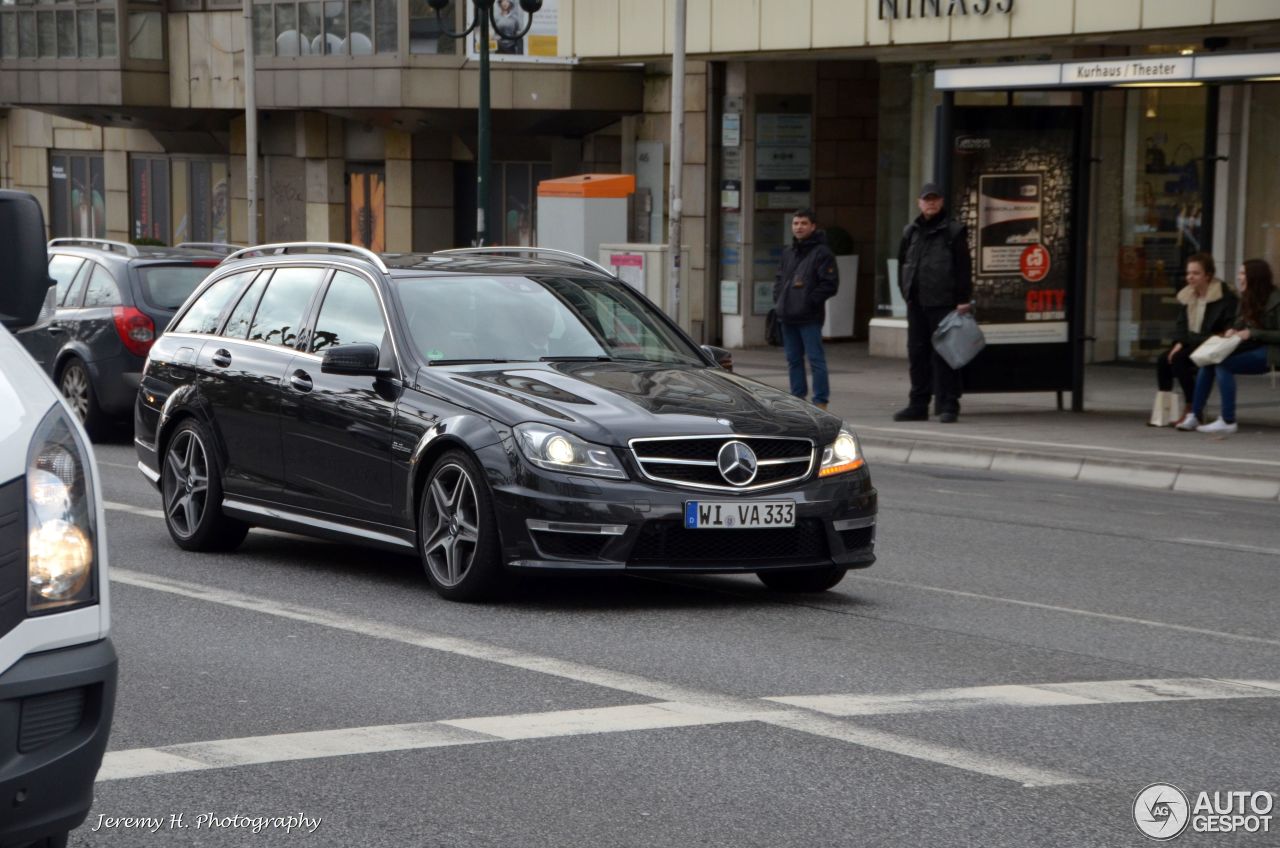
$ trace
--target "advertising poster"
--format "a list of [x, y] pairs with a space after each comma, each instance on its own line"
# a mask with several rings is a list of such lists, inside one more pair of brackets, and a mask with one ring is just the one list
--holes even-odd
[[964, 371], [965, 391], [1022, 391], [1071, 389], [1071, 294], [1075, 286], [1073, 217], [1079, 113], [1077, 107], [1026, 107], [1011, 109], [968, 107], [955, 109], [951, 156], [951, 213], [968, 228], [973, 265], [976, 314], [988, 346]]
[[[1072, 278], [1070, 218], [1076, 135], [1072, 126], [1041, 126], [1035, 109], [1017, 109], [1012, 117], [991, 115], [992, 122], [984, 130], [979, 123], [957, 131], [953, 153], [954, 212], [969, 228], [974, 260], [974, 291], [978, 317], [989, 345], [1068, 342], [1067, 295]], [[956, 110], [977, 118], [987, 109]], [[1022, 117], [1025, 127], [1005, 126]]]
[[[559, 27], [559, 0], [544, 0], [542, 8], [532, 16], [532, 25], [529, 24], [529, 16], [520, 6], [518, 0], [495, 0], [490, 27], [489, 49], [491, 61], [535, 61], [544, 60], [567, 61], [567, 57], [558, 57]], [[469, 57], [476, 60], [479, 56], [479, 26], [468, 37]], [[475, 5], [467, 2], [467, 27], [474, 21]], [[522, 35], [527, 25], [529, 31]]]

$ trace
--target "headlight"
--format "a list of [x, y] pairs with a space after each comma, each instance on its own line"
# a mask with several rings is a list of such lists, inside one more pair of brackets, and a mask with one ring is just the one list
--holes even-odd
[[861, 455], [860, 446], [854, 433], [848, 425], [844, 425], [833, 442], [824, 448], [818, 477], [826, 477], [856, 470], [864, 465], [864, 460]]
[[626, 479], [627, 474], [610, 448], [589, 443], [571, 434], [549, 426], [527, 422], [514, 428], [516, 439], [524, 456], [535, 465], [544, 469], [618, 479]]
[[87, 452], [61, 404], [53, 408], [37, 429], [27, 460], [27, 613], [37, 614], [95, 602], [96, 531], [92, 481]]

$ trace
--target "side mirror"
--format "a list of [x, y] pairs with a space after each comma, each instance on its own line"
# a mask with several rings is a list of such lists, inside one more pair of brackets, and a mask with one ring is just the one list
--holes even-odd
[[380, 351], [378, 346], [367, 343], [354, 343], [334, 346], [325, 350], [322, 357], [321, 372], [326, 373], [353, 376], [377, 376], [380, 372]]
[[48, 275], [48, 255], [42, 210], [37, 200], [28, 193], [0, 189], [0, 243], [5, 246], [0, 252], [0, 323], [12, 331], [30, 326], [37, 322], [52, 282]]
[[732, 353], [728, 350], [720, 347], [709, 345], [702, 345], [701, 350], [721, 367], [729, 371], [733, 371], [733, 358]]

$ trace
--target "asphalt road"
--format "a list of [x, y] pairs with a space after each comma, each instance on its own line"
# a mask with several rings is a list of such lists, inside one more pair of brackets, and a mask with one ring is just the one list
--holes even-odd
[[[1277, 791], [1280, 754], [1280, 518], [1272, 505], [914, 467], [874, 467], [881, 500], [877, 564], [820, 596], [772, 595], [751, 577], [548, 579], [522, 584], [520, 597], [499, 606], [452, 605], [433, 595], [414, 559], [256, 530], [234, 555], [196, 555], [173, 546], [158, 515], [159, 497], [135, 470], [132, 446], [123, 438], [99, 446], [112, 568], [113, 636], [122, 664], [113, 736], [89, 819], [71, 845], [494, 846], [1115, 846], [1149, 844], [1132, 820], [1135, 795], [1150, 783], [1170, 782], [1186, 792]], [[1280, 845], [1279, 808], [1270, 834], [1182, 834], [1176, 845]], [[313, 820], [285, 831], [288, 815]]]

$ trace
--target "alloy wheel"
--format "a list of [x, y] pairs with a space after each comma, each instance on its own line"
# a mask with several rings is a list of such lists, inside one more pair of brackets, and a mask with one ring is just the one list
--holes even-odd
[[441, 467], [427, 486], [429, 499], [426, 505], [423, 524], [426, 539], [423, 543], [423, 554], [433, 579], [443, 586], [456, 586], [466, 577], [474, 562], [476, 549], [479, 542], [478, 503], [474, 484], [467, 472], [459, 465], [452, 463]]
[[88, 378], [84, 369], [76, 363], [66, 368], [60, 380], [60, 388], [63, 395], [81, 422], [85, 422], [88, 416], [90, 399]]
[[184, 538], [192, 536], [199, 526], [208, 503], [209, 467], [207, 452], [198, 435], [192, 429], [184, 429], [176, 435], [166, 454], [163, 489], [166, 518], [175, 531]]

